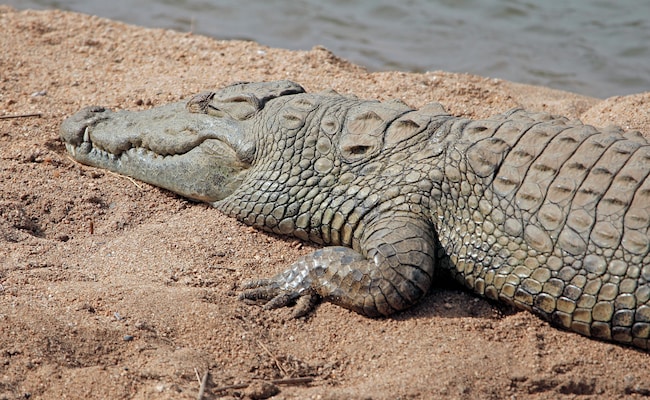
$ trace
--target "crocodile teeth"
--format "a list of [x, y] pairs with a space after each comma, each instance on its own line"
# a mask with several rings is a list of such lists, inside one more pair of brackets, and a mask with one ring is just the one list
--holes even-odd
[[66, 148], [69, 153], [70, 153], [73, 158], [76, 156], [76, 148], [72, 145], [68, 143], [65, 143]]

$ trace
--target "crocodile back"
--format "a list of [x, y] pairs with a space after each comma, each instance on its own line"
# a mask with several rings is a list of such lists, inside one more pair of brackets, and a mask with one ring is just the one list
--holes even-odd
[[578, 121], [516, 110], [489, 120], [471, 122], [464, 127], [461, 139], [457, 145], [465, 155], [463, 165], [456, 166], [462, 173], [448, 173], [444, 175], [462, 177], [462, 182], [450, 182], [461, 194], [463, 185], [474, 188], [464, 202], [469, 208], [469, 228], [443, 227], [440, 237], [461, 281], [486, 297], [505, 300], [536, 312], [559, 325], [586, 335], [627, 343], [646, 348], [650, 329], [650, 239], [648, 230], [650, 223], [650, 144], [637, 132], [623, 132], [616, 128], [599, 130]]

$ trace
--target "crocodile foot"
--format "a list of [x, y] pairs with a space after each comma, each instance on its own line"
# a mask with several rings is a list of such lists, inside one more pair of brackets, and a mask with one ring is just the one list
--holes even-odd
[[273, 278], [256, 280], [245, 283], [243, 286], [244, 291], [239, 295], [239, 299], [249, 304], [261, 304], [267, 310], [290, 306], [294, 305], [293, 314], [293, 318], [298, 318], [309, 314], [322, 299], [318, 294], [313, 293], [309, 290], [285, 289], [286, 283], [282, 274]]

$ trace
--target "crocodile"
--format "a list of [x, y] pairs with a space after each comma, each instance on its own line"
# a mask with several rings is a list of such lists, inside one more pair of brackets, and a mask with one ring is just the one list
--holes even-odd
[[600, 129], [559, 116], [516, 109], [480, 121], [450, 115], [436, 102], [415, 110], [400, 101], [371, 101], [330, 91], [308, 94], [299, 84], [289, 81], [232, 84], [219, 90], [201, 93], [188, 100], [140, 111], [112, 111], [103, 107], [88, 107], [67, 118], [61, 125], [61, 136], [70, 154], [81, 163], [114, 171], [212, 205], [229, 216], [266, 231], [318, 244], [321, 248], [301, 258], [276, 276], [245, 283], [239, 298], [273, 308], [293, 305], [296, 316], [307, 314], [319, 301], [328, 301], [371, 317], [386, 316], [416, 304], [436, 281], [451, 277], [481, 296], [529, 310], [558, 327], [591, 337], [648, 350], [650, 333], [650, 143], [638, 132], [612, 127]]

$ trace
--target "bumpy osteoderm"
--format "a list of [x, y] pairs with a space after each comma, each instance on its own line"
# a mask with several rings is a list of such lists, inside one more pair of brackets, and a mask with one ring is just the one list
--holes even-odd
[[324, 245], [323, 249], [303, 257], [277, 276], [249, 283], [241, 298], [266, 301], [269, 309], [298, 302], [297, 315], [305, 312], [321, 298], [370, 316], [387, 315], [417, 303], [440, 274], [449, 274], [477, 293], [535, 312], [558, 326], [592, 337], [648, 348], [650, 314], [650, 145], [639, 133], [596, 128], [546, 114], [516, 110], [481, 121], [452, 117], [437, 103], [415, 111], [403, 103], [367, 101], [331, 92], [309, 94], [292, 81], [265, 83], [245, 83], [198, 95], [189, 101], [142, 112], [113, 112], [97, 107], [85, 109], [63, 122], [61, 135], [72, 155], [79, 161], [132, 176], [192, 198], [208, 201], [225, 213], [255, 227]]

